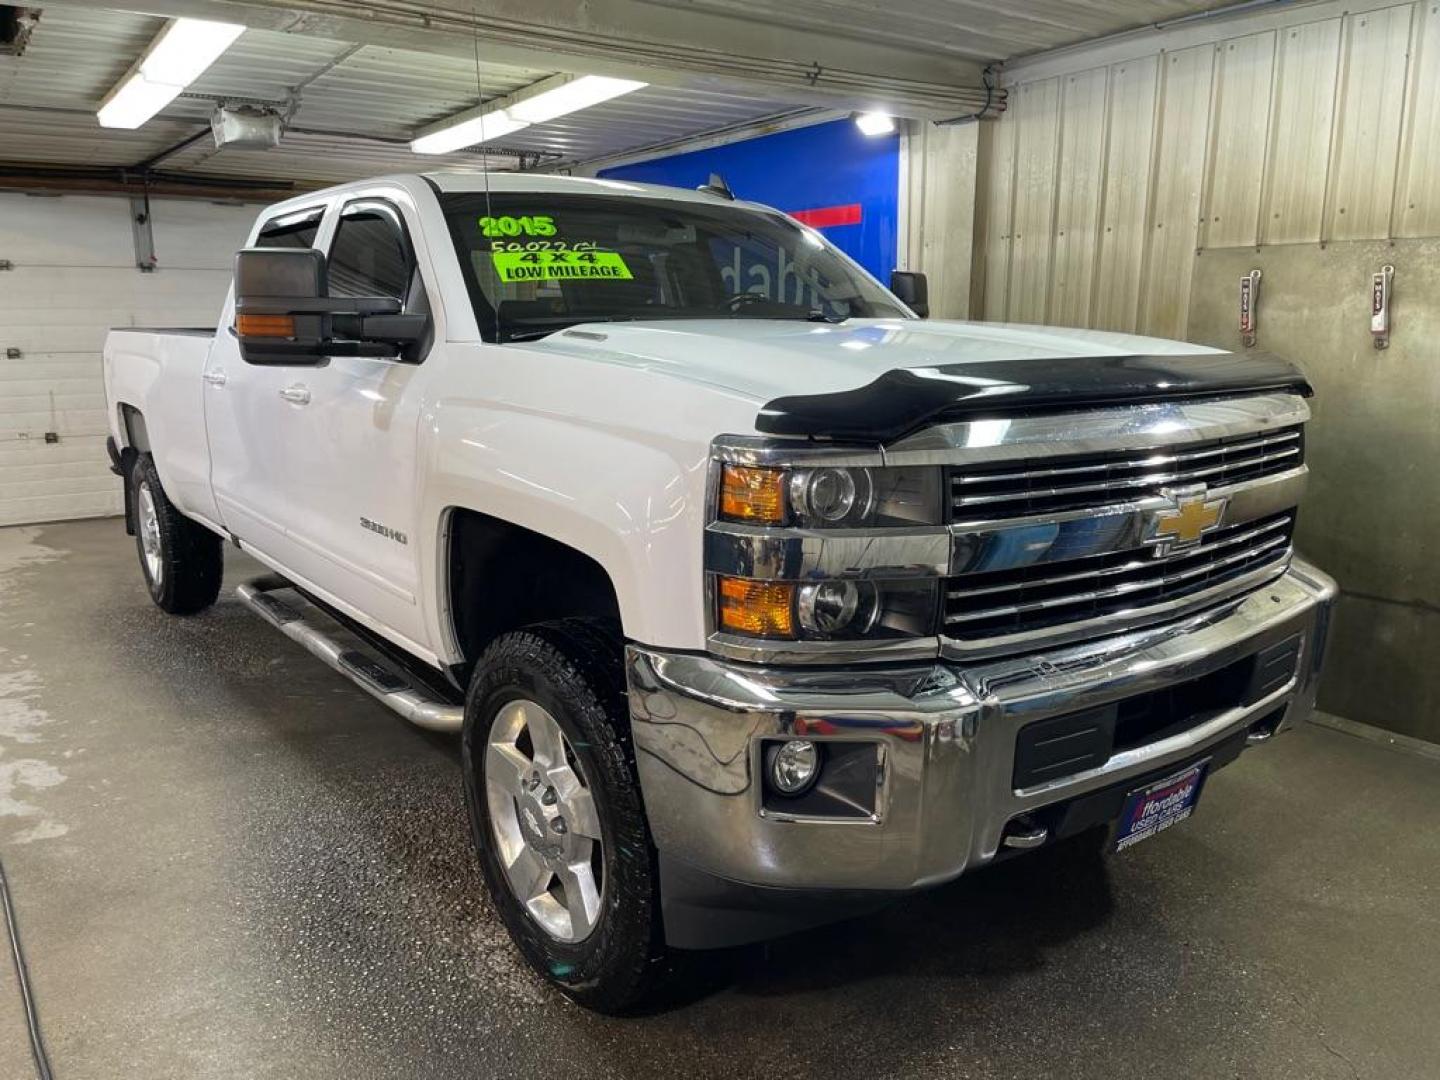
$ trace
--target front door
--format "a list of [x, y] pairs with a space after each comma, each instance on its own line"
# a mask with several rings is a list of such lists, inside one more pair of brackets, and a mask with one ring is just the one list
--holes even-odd
[[[416, 451], [419, 418], [431, 365], [422, 349], [406, 360], [332, 356], [316, 367], [289, 369], [289, 381], [277, 394], [291, 421], [280, 425], [285, 461], [284, 521], [296, 573], [329, 598], [412, 651], [428, 656], [419, 591], [420, 549], [426, 539], [416, 535], [419, 499]], [[328, 246], [329, 294], [336, 297], [393, 297], [410, 313], [430, 313], [428, 294], [399, 196], [357, 199], [342, 206]]]
[[[300, 419], [283, 394], [294, 384], [308, 379], [312, 366], [270, 366], [249, 364], [242, 359], [236, 339], [228, 330], [235, 314], [233, 293], [222, 316], [222, 325], [203, 371], [204, 417], [210, 451], [210, 478], [221, 523], [245, 546], [278, 567], [289, 569], [297, 559], [298, 550], [287, 533], [284, 522], [295, 515], [283, 505], [288, 497], [286, 447], [291, 429]], [[323, 203], [310, 208], [280, 214], [262, 222], [251, 245], [259, 247], [305, 248], [317, 246], [326, 208]]]

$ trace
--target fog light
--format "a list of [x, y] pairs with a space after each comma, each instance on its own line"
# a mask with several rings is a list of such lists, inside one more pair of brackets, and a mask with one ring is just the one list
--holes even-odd
[[777, 746], [772, 745], [768, 752], [768, 770], [770, 782], [777, 792], [790, 796], [797, 796], [804, 793], [814, 784], [819, 772], [819, 748], [815, 743], [803, 740], [791, 740]]

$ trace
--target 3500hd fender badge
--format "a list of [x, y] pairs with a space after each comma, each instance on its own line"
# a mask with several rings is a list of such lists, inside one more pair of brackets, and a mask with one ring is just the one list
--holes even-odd
[[363, 528], [404, 545], [408, 545], [408, 539], [405, 533], [401, 532], [362, 516], [359, 520]]

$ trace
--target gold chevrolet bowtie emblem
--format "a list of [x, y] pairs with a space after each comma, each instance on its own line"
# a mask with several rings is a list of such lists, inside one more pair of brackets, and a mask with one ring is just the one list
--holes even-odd
[[1228, 500], [1224, 497], [1208, 498], [1204, 491], [1194, 493], [1174, 494], [1167, 492], [1174, 499], [1174, 509], [1163, 510], [1155, 517], [1152, 536], [1148, 542], [1157, 545], [1156, 556], [1164, 556], [1174, 549], [1198, 544], [1205, 533], [1218, 526], [1223, 516]]

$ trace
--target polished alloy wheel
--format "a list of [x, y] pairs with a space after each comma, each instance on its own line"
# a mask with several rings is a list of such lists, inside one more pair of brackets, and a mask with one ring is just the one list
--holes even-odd
[[157, 586], [161, 584], [163, 569], [161, 553], [161, 541], [156, 502], [148, 481], [141, 483], [138, 488], [139, 502], [139, 531], [146, 571], [152, 583]]
[[509, 885], [535, 922], [557, 941], [572, 943], [588, 938], [599, 917], [604, 888], [603, 839], [595, 802], [576, 755], [554, 717], [535, 701], [516, 700], [502, 707], [492, 724], [485, 759], [485, 790], [496, 850]]

